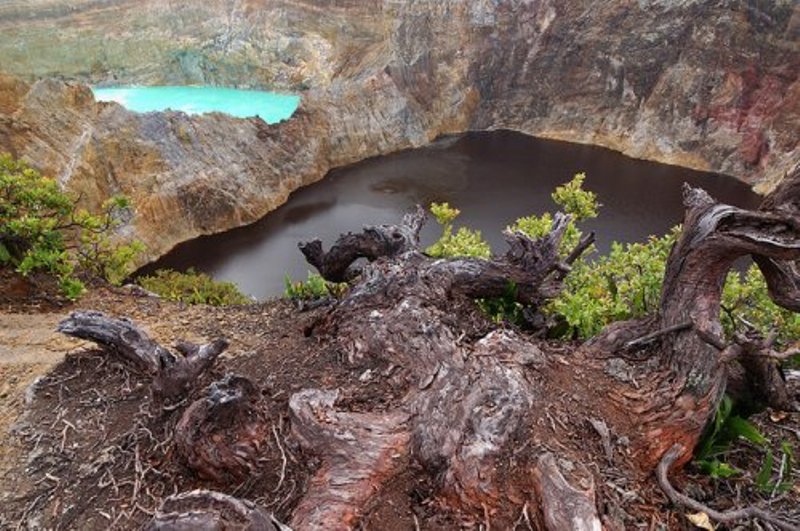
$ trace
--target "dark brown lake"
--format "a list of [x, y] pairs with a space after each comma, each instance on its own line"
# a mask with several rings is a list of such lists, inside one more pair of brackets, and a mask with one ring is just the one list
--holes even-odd
[[[649, 235], [661, 235], [682, 219], [681, 186], [684, 181], [704, 188], [721, 201], [744, 207], [755, 207], [760, 199], [744, 184], [730, 177], [633, 159], [603, 148], [533, 138], [509, 131], [469, 133], [443, 139], [426, 147], [377, 158], [332, 171], [320, 182], [295, 192], [286, 204], [253, 225], [187, 242], [142, 271], [165, 267], [181, 270], [191, 267], [237, 284], [245, 293], [261, 299], [282, 295], [286, 273], [303, 280], [310, 268], [297, 248], [297, 242], [319, 237], [327, 247], [342, 232], [359, 230], [363, 225], [396, 222], [412, 205], [446, 201], [463, 211], [457, 223], [480, 229], [497, 253], [505, 250], [500, 231], [520, 216], [555, 210], [549, 195], [555, 186], [570, 180], [577, 171], [587, 173], [585, 187], [597, 193], [603, 206], [597, 219], [585, 224], [586, 230], [596, 230], [598, 251], [607, 252], [612, 241], [632, 242], [645, 240]], [[440, 229], [432, 219], [422, 235], [426, 244], [435, 240]]]

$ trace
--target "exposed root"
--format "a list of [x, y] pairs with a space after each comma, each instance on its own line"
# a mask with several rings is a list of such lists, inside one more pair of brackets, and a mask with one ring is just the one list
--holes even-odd
[[671, 467], [679, 457], [686, 454], [686, 449], [682, 446], [677, 444], [664, 454], [656, 470], [656, 474], [659, 485], [672, 503], [685, 507], [693, 511], [702, 512], [708, 515], [711, 519], [724, 524], [732, 524], [744, 520], [758, 519], [785, 531], [800, 531], [800, 526], [786, 521], [767, 511], [756, 507], [750, 507], [722, 512], [713, 509], [677, 491], [671, 484], [668, 477], [668, 473]]
[[400, 412], [374, 413], [350, 413], [333, 410], [338, 392], [309, 389], [293, 395], [289, 404], [292, 417], [292, 432], [305, 450], [320, 457], [322, 464], [310, 483], [306, 494], [294, 512], [291, 525], [297, 529], [350, 530], [370, 498], [381, 488], [382, 484], [397, 472], [403, 457], [407, 454], [409, 434], [406, 424], [409, 415]]
[[207, 370], [229, 345], [225, 339], [218, 339], [209, 344], [199, 345], [187, 342], [179, 342], [175, 348], [180, 354], [174, 354], [153, 340], [131, 320], [113, 318], [96, 311], [76, 311], [58, 325], [58, 331], [67, 335], [94, 342], [117, 354], [126, 362], [153, 377], [152, 388], [154, 398], [158, 401], [181, 399], [195, 386], [200, 375]]
[[550, 453], [545, 453], [540, 456], [534, 470], [535, 484], [541, 505], [545, 526], [550, 531], [602, 531], [602, 526], [595, 505], [593, 485], [586, 490], [577, 490], [569, 484], [560, 472], [554, 456]]
[[196, 490], [167, 497], [146, 528], [147, 531], [180, 531], [200, 529], [238, 529], [250, 531], [292, 531], [289, 527], [278, 521], [275, 517], [253, 503], [218, 492], [206, 490]]
[[250, 475], [258, 468], [258, 460], [270, 432], [266, 409], [260, 402], [260, 394], [250, 381], [240, 376], [227, 375], [224, 379], [211, 385], [208, 390], [207, 396], [196, 401], [186, 410], [175, 428], [176, 449], [188, 466], [202, 477], [221, 481], [233, 479], [241, 480]]

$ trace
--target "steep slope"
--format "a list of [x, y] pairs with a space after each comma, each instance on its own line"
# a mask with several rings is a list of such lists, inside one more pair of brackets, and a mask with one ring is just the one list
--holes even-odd
[[41, 80], [28, 89], [12, 78], [0, 78], [0, 148], [29, 160], [95, 205], [110, 193], [123, 192], [134, 198], [139, 213], [126, 230], [149, 245], [148, 258], [159, 256], [181, 240], [251, 222], [282, 203], [293, 189], [321, 178], [332, 167], [428, 142], [439, 135], [473, 129], [509, 128], [536, 135], [608, 146], [633, 156], [728, 173], [768, 191], [800, 160], [797, 132], [800, 128], [800, 7], [790, 0], [772, 2], [617, 0], [610, 2], [535, 0], [483, 1], [310, 0], [291, 2], [268, 0], [170, 2], [121, 0], [0, 2], [0, 69], [30, 79], [46, 76], [95, 83], [206, 83], [250, 87], [304, 90], [302, 107], [290, 121], [271, 127], [257, 120], [235, 120], [222, 115], [132, 114], [114, 104], [95, 104], [86, 88]]

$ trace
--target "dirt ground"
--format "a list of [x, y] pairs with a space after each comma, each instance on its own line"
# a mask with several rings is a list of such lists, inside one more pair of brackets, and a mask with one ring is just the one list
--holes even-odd
[[[286, 522], [317, 465], [314, 456], [303, 455], [288, 433], [288, 399], [292, 393], [308, 387], [339, 388], [343, 407], [352, 410], [389, 408], [397, 393], [380, 378], [365, 378], [365, 374], [378, 372], [382, 367], [348, 366], [335, 349], [307, 332], [324, 308], [302, 313], [287, 301], [221, 308], [172, 303], [120, 288], [100, 288], [93, 290], [76, 305], [46, 297], [37, 298], [24, 290], [7, 290], [0, 300], [0, 453], [0, 529], [136, 529], [146, 523], [166, 495], [195, 488], [211, 488], [256, 501]], [[182, 410], [162, 410], [151, 403], [146, 380], [91, 344], [65, 338], [54, 331], [59, 320], [78, 307], [131, 318], [166, 347], [181, 339], [204, 342], [225, 336], [232, 345], [198, 388], [201, 394], [205, 385], [229, 372], [245, 375], [258, 385], [269, 408], [273, 429], [259, 473], [240, 481], [217, 482], [193, 476], [176, 458], [170, 430]], [[441, 510], [429, 476], [412, 465], [383, 489], [360, 523], [362, 529], [489, 529], [491, 519], [471, 520]], [[675, 481], [680, 489], [718, 509], [755, 503], [780, 513], [797, 515], [800, 504], [800, 470], [796, 458], [787, 489], [764, 493], [753, 486], [764, 456], [760, 450], [744, 443], [736, 445], [730, 461], [744, 472], [729, 480], [715, 481], [690, 469]], [[683, 510], [670, 506], [651, 478], [626, 477], [618, 467], [604, 466], [593, 471], [597, 488], [606, 504], [599, 512], [611, 514], [628, 529], [691, 529]], [[764, 412], [753, 419], [776, 447], [786, 441], [800, 458], [800, 415]], [[582, 420], [551, 418], [539, 412], [542, 422], [576, 423], [566, 447], [596, 446], [598, 454], [604, 451], [596, 433]], [[526, 466], [532, 444], [520, 433], [517, 450], [508, 456], [508, 473], [514, 474]], [[570, 366], [569, 347], [546, 344], [548, 355], [563, 357], [563, 378], [577, 378], [576, 368]], [[537, 529], [532, 511], [521, 511], [517, 521], [491, 528]], [[554, 377], [551, 392], [556, 395], [559, 382]]]

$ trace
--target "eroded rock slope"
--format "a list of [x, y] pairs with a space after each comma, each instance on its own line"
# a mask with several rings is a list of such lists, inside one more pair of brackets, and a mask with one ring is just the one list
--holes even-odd
[[[87, 205], [95, 206], [113, 192], [132, 196], [138, 209], [124, 235], [145, 241], [151, 259], [184, 240], [254, 221], [285, 201], [290, 191], [323, 177], [330, 168], [400, 149], [421, 145], [440, 135], [474, 129], [509, 128], [535, 135], [607, 146], [633, 156], [731, 174], [766, 191], [800, 162], [800, 7], [792, 0], [761, 2], [694, 0], [671, 1], [505, 0], [316, 0], [294, 1], [264, 0], [168, 2], [153, 0], [38, 0], [30, 2], [0, 1], [0, 69], [14, 75], [0, 78], [0, 148], [26, 159], [80, 194]], [[191, 117], [179, 113], [133, 114], [114, 104], [97, 104], [82, 83], [209, 84], [303, 91], [301, 108], [290, 121], [270, 126], [256, 119], [240, 120], [217, 114]]]

